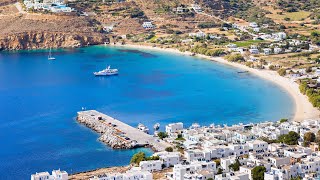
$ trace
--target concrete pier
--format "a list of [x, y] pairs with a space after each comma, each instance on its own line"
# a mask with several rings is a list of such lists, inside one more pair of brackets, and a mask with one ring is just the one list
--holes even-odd
[[77, 113], [77, 121], [85, 125], [95, 131], [101, 134], [99, 140], [105, 143], [115, 149], [127, 149], [139, 147], [150, 146], [156, 151], [164, 151], [166, 147], [171, 145], [157, 138], [143, 132], [116, 119], [104, 114], [94, 110], [89, 110], [87, 111], [81, 111]]

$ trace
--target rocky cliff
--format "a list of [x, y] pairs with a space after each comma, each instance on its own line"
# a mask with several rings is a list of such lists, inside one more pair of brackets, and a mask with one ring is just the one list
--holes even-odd
[[18, 33], [0, 37], [0, 50], [11, 50], [32, 49], [51, 48], [56, 48], [60, 47], [64, 48], [69, 47], [80, 47], [90, 45], [95, 45], [104, 43], [107, 39], [105, 35], [98, 33], [74, 33], [52, 32], [27, 32], [23, 33]]

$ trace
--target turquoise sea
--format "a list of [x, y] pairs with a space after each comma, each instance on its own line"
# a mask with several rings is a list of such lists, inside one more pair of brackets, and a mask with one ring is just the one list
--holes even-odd
[[[100, 111], [134, 126], [141, 122], [150, 128], [159, 121], [162, 129], [165, 124], [173, 122], [184, 122], [187, 127], [194, 122], [204, 125], [215, 124], [230, 124], [257, 122], [292, 117], [295, 108], [292, 99], [282, 88], [248, 73], [238, 74], [239, 69], [198, 58], [163, 52], [99, 46], [85, 48], [57, 50], [52, 53], [57, 59], [53, 61], [47, 61], [48, 52], [44, 50], [11, 52], [0, 52], [0, 169], [1, 179], [29, 179], [32, 173], [61, 168], [71, 173], [103, 167], [124, 165], [128, 164], [132, 155], [139, 151], [144, 151], [148, 154], [153, 153], [148, 149], [124, 150], [113, 150], [98, 141], [98, 135], [75, 121], [76, 112], [83, 107]], [[108, 64], [120, 71], [119, 76], [109, 77], [96, 77], [91, 73], [105, 68]]]

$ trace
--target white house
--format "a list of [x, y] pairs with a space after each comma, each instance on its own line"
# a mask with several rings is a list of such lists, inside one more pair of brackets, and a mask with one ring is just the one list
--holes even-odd
[[166, 133], [169, 135], [176, 133], [180, 133], [183, 129], [183, 123], [181, 122], [177, 123], [173, 123], [166, 125], [165, 130], [166, 128]]
[[259, 54], [259, 50], [255, 48], [256, 49], [249, 49], [249, 52], [252, 54]]
[[278, 167], [284, 165], [289, 165], [290, 163], [290, 158], [288, 157], [283, 157], [279, 156], [281, 157], [277, 156], [279, 157], [270, 157], [269, 160], [275, 167]]
[[215, 146], [206, 148], [207, 149], [211, 152], [211, 157], [212, 159], [217, 158], [221, 158], [230, 156], [232, 154], [232, 150], [227, 146]]
[[214, 180], [248, 180], [249, 178], [249, 174], [245, 173], [235, 172], [231, 172], [229, 173], [217, 175], [215, 176]]
[[268, 143], [264, 141], [259, 140], [255, 140], [253, 141], [248, 141], [247, 143], [249, 147], [249, 150], [254, 152], [257, 153], [262, 152], [266, 152], [268, 149]]
[[282, 48], [280, 48], [276, 47], [275, 49], [274, 47], [274, 52], [275, 54], [279, 54], [282, 53], [283, 49], [282, 51]]
[[149, 22], [143, 22], [142, 27], [146, 29], [153, 29], [155, 26], [151, 23], [153, 22], [147, 21]]
[[142, 161], [139, 163], [139, 167], [140, 167], [142, 171], [147, 171], [151, 172], [158, 171], [162, 170], [162, 161], [160, 160], [153, 160], [149, 161]]
[[202, 150], [196, 149], [194, 150], [189, 150], [185, 151], [184, 155], [187, 160], [187, 161], [191, 162], [192, 161], [207, 161], [211, 160], [211, 152], [207, 150]]
[[167, 167], [173, 166], [180, 163], [180, 158], [181, 154], [178, 152], [169, 152], [163, 151], [165, 152], [158, 152], [152, 155], [155, 156], [159, 156], [159, 157], [163, 164]]
[[265, 55], [270, 55], [272, 51], [270, 48], [267, 48], [263, 49]]
[[34, 174], [31, 175], [31, 180], [68, 180], [68, 173], [65, 171], [61, 171], [60, 169], [58, 170], [54, 170], [52, 171], [52, 175], [49, 174], [49, 172], [42, 172]]
[[255, 135], [249, 132], [236, 132], [235, 135], [235, 140], [241, 143], [245, 143], [246, 141], [250, 141], [255, 139]]
[[190, 38], [191, 37], [195, 37], [202, 38], [206, 37], [206, 33], [203, 32], [203, 31], [199, 31], [196, 33], [189, 33]]
[[259, 27], [257, 23], [255, 22], [250, 22], [249, 25], [251, 28], [255, 28]]
[[184, 178], [185, 174], [194, 174], [200, 171], [205, 170], [211, 171], [212, 173], [216, 172], [216, 163], [212, 161], [211, 162], [199, 161], [197, 162], [193, 162], [187, 165], [178, 164], [174, 166], [173, 171], [173, 179], [176, 180], [184, 180]]
[[260, 28], [258, 27], [254, 28], [253, 29], [254, 32], [259, 32], [260, 30]]
[[191, 4], [191, 8], [196, 12], [198, 13], [202, 12], [202, 7], [201, 9], [200, 5], [196, 4]]
[[39, 172], [41, 173], [32, 174], [31, 176], [31, 180], [49, 180], [50, 176], [49, 172]]
[[240, 156], [245, 154], [249, 154], [249, 146], [246, 144], [229, 144], [229, 147], [231, 151], [230, 152], [236, 156]]
[[239, 169], [240, 173], [248, 174], [249, 175], [249, 179], [252, 180], [252, 175], [251, 177], [252, 171], [252, 169], [255, 167], [253, 166], [240, 166], [240, 171]]
[[120, 173], [112, 174], [105, 174], [88, 179], [90, 180], [153, 180], [153, 174], [147, 171], [131, 170], [125, 173], [121, 174]]

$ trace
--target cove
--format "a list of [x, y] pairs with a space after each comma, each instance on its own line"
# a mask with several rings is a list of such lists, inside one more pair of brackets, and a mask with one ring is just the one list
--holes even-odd
[[[122, 47], [91, 46], [86, 48], [54, 50], [53, 55], [57, 59], [53, 61], [47, 61], [48, 52], [44, 50], [32, 51], [0, 52], [0, 135], [1, 139], [0, 158], [0, 171], [2, 175], [1, 179], [28, 179], [32, 173], [61, 168], [71, 173], [110, 166], [119, 166], [128, 164], [132, 155], [139, 151], [144, 151], [148, 154], [153, 153], [148, 149], [122, 150], [113, 150], [98, 141], [98, 135], [87, 128], [80, 125], [75, 121], [76, 112], [83, 107], [87, 109], [95, 109], [134, 126], [141, 122], [151, 128], [155, 123], [160, 122], [162, 130], [166, 124], [173, 122], [183, 122], [186, 128], [195, 122], [201, 125], [220, 124], [254, 123], [264, 121], [274, 121], [284, 118], [292, 117], [294, 112], [294, 104], [292, 99], [283, 89], [272, 83], [257, 77], [249, 73], [237, 73], [239, 69], [194, 57], [164, 52], [148, 50], [140, 50]], [[108, 65], [119, 70], [120, 75], [112, 77], [95, 77], [92, 72], [104, 69]]]

